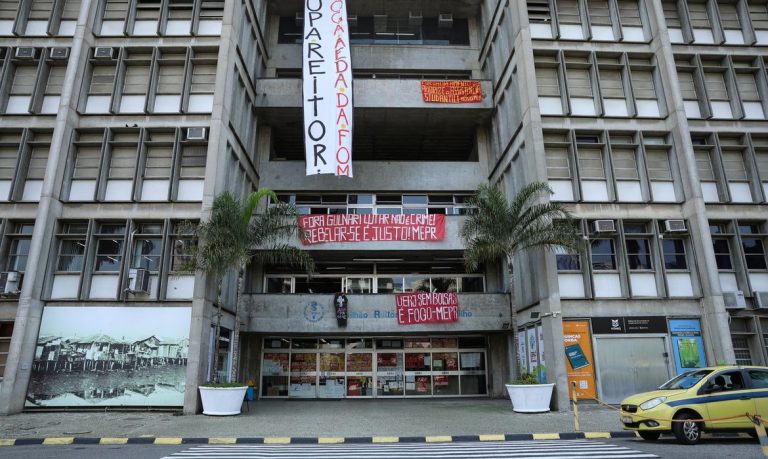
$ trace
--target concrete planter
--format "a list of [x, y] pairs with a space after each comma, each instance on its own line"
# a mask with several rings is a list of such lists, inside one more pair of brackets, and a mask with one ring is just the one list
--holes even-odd
[[247, 388], [247, 386], [237, 387], [204, 387], [199, 387], [203, 408], [203, 414], [208, 415], [217, 416], [236, 415], [240, 414], [242, 405]]
[[550, 411], [550, 402], [553, 391], [554, 383], [549, 384], [518, 385], [508, 384], [505, 385], [513, 406], [513, 411], [525, 413], [541, 413]]

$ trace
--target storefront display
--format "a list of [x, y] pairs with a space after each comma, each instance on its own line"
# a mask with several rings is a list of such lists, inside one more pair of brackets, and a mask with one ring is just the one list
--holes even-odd
[[268, 338], [264, 340], [264, 351], [262, 355], [262, 397], [298, 397], [305, 398], [470, 396], [484, 395], [488, 394], [486, 368], [486, 346], [484, 337], [411, 337], [405, 338], [352, 338], [348, 339], [280, 338]]

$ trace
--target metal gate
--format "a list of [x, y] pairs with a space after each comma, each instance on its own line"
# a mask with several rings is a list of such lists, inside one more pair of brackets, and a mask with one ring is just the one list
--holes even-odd
[[669, 365], [668, 352], [664, 337], [604, 337], [595, 339], [596, 343], [595, 350], [598, 367], [598, 379], [601, 399], [606, 402], [615, 404], [619, 403], [626, 397], [636, 393], [654, 390], [669, 379]]

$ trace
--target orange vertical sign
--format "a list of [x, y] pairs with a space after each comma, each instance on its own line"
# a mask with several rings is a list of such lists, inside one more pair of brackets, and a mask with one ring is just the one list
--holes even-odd
[[563, 331], [568, 382], [570, 387], [574, 382], [576, 385], [576, 392], [579, 399], [596, 399], [595, 374], [595, 369], [592, 351], [589, 321], [563, 321]]

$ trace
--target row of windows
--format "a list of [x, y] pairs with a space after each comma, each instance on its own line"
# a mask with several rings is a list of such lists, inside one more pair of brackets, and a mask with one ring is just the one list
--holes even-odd
[[[58, 223], [56, 251], [50, 267], [51, 281], [47, 286], [49, 299], [104, 299], [141, 300], [190, 299], [195, 278], [192, 274], [183, 272], [184, 265], [189, 259], [189, 252], [193, 242], [190, 235], [184, 233], [179, 225], [170, 221], [64, 221]], [[135, 269], [142, 269], [150, 272], [148, 290], [144, 292], [131, 288], [130, 279]]]
[[[689, 238], [684, 234], [667, 232], [664, 221], [614, 221], [614, 231], [595, 230], [595, 221], [584, 221], [589, 241], [583, 253], [558, 253], [556, 257], [560, 295], [565, 298], [687, 297], [697, 296], [696, 278], [690, 258], [692, 251]], [[582, 258], [589, 262], [583, 263]]]
[[310, 278], [302, 275], [296, 276], [267, 275], [265, 281], [265, 293], [300, 293], [331, 294], [339, 292], [345, 292], [349, 294], [386, 294], [412, 292], [451, 292], [480, 293], [484, 292], [484, 278], [480, 275], [453, 275], [434, 273], [422, 273], [418, 274], [410, 272], [406, 274], [389, 274], [342, 276], [314, 276]]
[[[67, 66], [67, 60], [54, 57], [56, 52], [68, 52], [69, 48], [11, 48], [1, 47], [0, 52], [0, 69], [7, 78], [0, 79], [0, 94], [4, 95], [0, 100], [0, 113], [13, 114], [50, 114], [54, 115], [58, 112]], [[15, 57], [21, 54], [25, 57]]]
[[169, 36], [192, 35], [220, 35], [225, 0], [103, 0], [99, 4], [98, 20], [94, 28], [98, 35], [107, 36], [120, 36], [124, 35], [145, 36], [153, 36], [162, 35]]
[[738, 45], [751, 44], [768, 44], [768, 4], [763, 0], [748, 0], [744, 1], [722, 0], [662, 0], [663, 11], [670, 38], [673, 43], [718, 44]]
[[95, 53], [105, 48], [93, 49], [79, 109], [84, 114], [123, 113], [210, 113], [212, 109], [218, 52], [216, 48], [169, 48], [114, 48], [112, 55], [102, 56]]
[[578, 40], [621, 41], [643, 42], [648, 40], [649, 33], [644, 25], [648, 23], [646, 7], [646, 2], [635, 0], [591, 0], [587, 2], [582, 0], [527, 0], [527, 8], [532, 38]]
[[121, 128], [100, 130], [80, 130], [75, 132], [67, 165], [68, 188], [64, 194], [71, 201], [200, 201], [202, 197], [207, 153], [207, 141], [187, 138], [187, 129], [140, 129]]
[[668, 143], [668, 136], [662, 133], [613, 131], [609, 132], [579, 131], [548, 131], [544, 132], [544, 141], [548, 181], [554, 192], [552, 199], [559, 201], [577, 201], [600, 202], [608, 201], [631, 202], [676, 202], [683, 199], [674, 180], [678, 175], [673, 146]]
[[45, 176], [52, 136], [52, 130], [39, 130], [26, 129], [22, 130], [0, 130], [0, 201], [39, 201]]
[[534, 55], [540, 109], [543, 115], [601, 116], [626, 117], [649, 117], [658, 118], [666, 114], [661, 83], [653, 57], [641, 54], [561, 52], [538, 52]]
[[436, 214], [459, 215], [465, 214], [468, 209], [466, 202], [471, 194], [411, 194], [407, 195], [391, 194], [279, 194], [277, 199], [296, 205], [300, 214]]
[[710, 221], [710, 230], [717, 267], [719, 271], [721, 290], [726, 292], [739, 291], [744, 291], [746, 296], [751, 296], [754, 291], [768, 291], [768, 260], [766, 252], [766, 242], [768, 242], [768, 227], [765, 222], [743, 221]]
[[768, 109], [765, 104], [768, 99], [768, 77], [765, 70], [763, 58], [759, 57], [684, 55], [676, 55], [675, 59], [680, 90], [688, 118], [756, 119], [764, 119]]
[[23, 2], [19, 0], [0, 0], [0, 36], [20, 35], [35, 36], [73, 36], [75, 31], [81, 4], [81, 0], [30, 0]]
[[759, 134], [723, 133], [691, 133], [697, 169], [705, 202], [720, 202], [743, 203], [764, 202], [768, 201], [768, 136]]
[[[412, 45], [469, 45], [469, 33], [468, 20], [464, 18], [442, 17], [427, 17], [417, 16], [412, 13], [407, 17], [395, 17], [384, 14], [371, 16], [356, 16], [351, 8], [348, 20], [350, 43], [355, 44]], [[280, 17], [279, 23], [278, 42], [284, 44], [302, 43], [304, 20], [299, 12], [297, 17]]]

